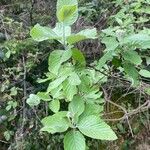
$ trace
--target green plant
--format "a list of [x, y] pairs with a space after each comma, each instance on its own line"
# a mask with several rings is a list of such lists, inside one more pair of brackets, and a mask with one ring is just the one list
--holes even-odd
[[[142, 0], [141, 1], [135, 2], [129, 1], [127, 5], [123, 6], [124, 1], [120, 1], [120, 5], [121, 9], [119, 10], [117, 14], [113, 15], [110, 17], [111, 25], [107, 28], [103, 30], [102, 29], [101, 35], [102, 43], [105, 44], [105, 53], [103, 57], [99, 60], [98, 65], [98, 69], [102, 69], [103, 65], [109, 62], [112, 62], [112, 67], [113, 67], [118, 70], [118, 74], [123, 77], [131, 81], [134, 87], [139, 86], [143, 78], [150, 78], [149, 64], [148, 60], [150, 59], [149, 55], [150, 41], [150, 29], [145, 27], [143, 28], [144, 25], [148, 23], [148, 17], [147, 6], [150, 2]], [[116, 5], [118, 5], [119, 4], [117, 0]]]
[[[88, 39], [97, 39], [97, 32], [95, 28], [91, 29], [87, 29], [83, 30], [76, 34], [71, 32], [71, 25], [77, 20], [78, 16], [78, 4], [77, 0], [57, 0], [57, 17], [59, 21], [54, 29], [47, 27], [43, 27], [38, 24], [34, 26], [30, 33], [33, 39], [39, 42], [46, 40], [56, 40], [60, 42], [63, 46], [65, 50], [55, 50], [50, 54], [48, 62], [49, 68], [48, 67], [49, 72], [46, 73], [47, 79], [39, 79], [38, 82], [41, 83], [48, 81], [50, 82], [46, 92], [39, 92], [36, 94], [31, 94], [29, 98], [27, 99], [27, 103], [32, 107], [39, 105], [42, 100], [48, 103], [49, 108], [54, 114], [46, 117], [41, 120], [43, 127], [40, 131], [45, 131], [52, 134], [60, 132], [66, 132], [64, 139], [64, 150], [85, 150], [86, 148], [85, 140], [84, 135], [95, 139], [108, 140], [115, 140], [118, 138], [108, 124], [107, 125], [101, 117], [103, 110], [104, 99], [102, 97], [103, 93], [100, 89], [100, 84], [107, 81], [107, 77], [99, 71], [92, 68], [87, 67], [85, 58], [81, 51], [75, 48], [74, 49], [74, 44], [80, 41]], [[68, 105], [67, 111], [64, 105]], [[107, 65], [105, 68], [107, 69]]]

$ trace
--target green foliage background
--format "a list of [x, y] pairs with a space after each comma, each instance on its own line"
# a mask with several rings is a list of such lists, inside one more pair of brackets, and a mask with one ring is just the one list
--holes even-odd
[[[40, 84], [36, 83], [38, 78], [43, 78], [48, 66], [47, 62], [50, 51], [62, 46], [57, 41], [45, 41], [38, 43], [32, 40], [29, 34], [30, 29], [37, 23], [48, 26], [54, 26], [56, 22], [55, 13], [56, 0], [2, 0], [0, 3], [0, 87], [0, 146], [4, 149], [38, 149], [52, 149], [63, 150], [63, 145], [62, 140], [64, 136], [59, 134], [53, 135], [40, 133], [39, 130], [42, 126], [38, 120], [47, 114], [50, 113], [46, 105], [42, 105], [34, 109], [29, 108], [25, 101], [28, 97], [30, 93], [36, 93], [39, 91], [45, 90], [49, 83]], [[73, 31], [80, 31], [81, 28], [96, 27], [98, 31], [98, 35], [99, 39], [97, 41], [89, 40], [85, 42], [81, 42], [76, 46], [83, 51], [89, 64], [92, 62], [96, 63], [101, 57], [107, 55], [98, 63], [100, 69], [107, 62], [108, 66], [105, 70], [108, 71], [108, 82], [103, 86], [109, 98], [120, 106], [125, 108], [129, 112], [139, 111], [139, 107], [146, 103], [150, 98], [150, 78], [149, 72], [139, 70], [150, 70], [150, 54], [149, 50], [150, 46], [150, 39], [149, 18], [150, 12], [149, 8], [150, 0], [115, 0], [111, 1], [107, 0], [81, 0], [79, 3], [79, 18], [76, 24], [73, 25]], [[149, 108], [144, 105], [144, 111], [140, 113], [135, 113], [129, 117], [131, 128], [127, 121], [119, 118], [124, 117], [120, 108], [112, 104], [106, 104], [104, 118], [111, 121], [108, 122], [116, 131], [119, 138], [116, 142], [109, 142], [93, 140], [87, 138], [89, 149], [109, 149], [139, 149], [144, 147], [149, 148], [148, 142], [149, 140]], [[127, 54], [126, 50], [134, 49], [133, 54]], [[120, 41], [123, 36], [127, 37], [125, 41]], [[109, 53], [109, 50], [116, 50], [112, 53]], [[135, 137], [131, 136], [131, 129]], [[134, 85], [140, 82], [140, 86]], [[115, 118], [119, 121], [114, 122]], [[125, 72], [121, 70], [124, 68]], [[146, 143], [145, 146], [141, 144]], [[144, 139], [139, 141], [140, 138]]]

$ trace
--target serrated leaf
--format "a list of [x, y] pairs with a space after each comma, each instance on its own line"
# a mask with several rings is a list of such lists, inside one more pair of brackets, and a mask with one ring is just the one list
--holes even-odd
[[89, 92], [91, 87], [91, 83], [89, 77], [85, 75], [82, 75], [81, 78], [82, 83], [81, 81], [81, 83], [78, 87], [80, 92], [84, 94]]
[[148, 34], [138, 33], [139, 34], [134, 34], [127, 37], [126, 38], [125, 40], [127, 40], [127, 42], [136, 42], [141, 43], [147, 41], [149, 41], [150, 40], [150, 36]]
[[57, 112], [59, 113], [55, 114], [52, 116], [45, 117], [45, 118], [41, 120], [43, 121], [41, 121], [44, 127], [40, 130], [42, 131], [45, 131], [52, 134], [59, 132], [63, 132], [67, 130], [69, 126], [69, 123], [67, 119], [64, 115], [66, 113], [62, 112]]
[[60, 62], [61, 60], [61, 64], [62, 63], [70, 59], [72, 55], [72, 51], [69, 49], [67, 50], [65, 50], [62, 55]]
[[69, 106], [69, 110], [72, 114], [73, 115], [77, 114], [79, 117], [83, 112], [85, 107], [83, 98], [79, 96], [74, 96], [73, 100], [70, 102]]
[[[54, 29], [52, 30], [58, 35], [60, 36], [58, 37], [63, 37], [63, 33], [64, 35], [63, 30], [63, 24], [61, 23], [56, 23], [56, 25]], [[71, 35], [71, 27], [69, 26], [65, 26], [65, 35], [66, 37]]]
[[125, 60], [129, 61], [134, 64], [139, 65], [142, 63], [142, 59], [141, 58], [136, 51], [131, 50], [129, 51], [125, 51], [122, 55]]
[[46, 101], [50, 101], [51, 99], [49, 95], [50, 94], [48, 94], [45, 92], [38, 92], [37, 95], [41, 100]]
[[[60, 38], [60, 40], [57, 40], [61, 43], [64, 44], [64, 40], [63, 37], [65, 33], [65, 37], [72, 35], [71, 34], [71, 27], [69, 26], [65, 26], [65, 28], [64, 28], [62, 23], [56, 23], [56, 25], [54, 29], [53, 30]], [[67, 43], [66, 42], [66, 44], [67, 44]]]
[[76, 85], [71, 85], [69, 81], [70, 80], [65, 80], [67, 81], [63, 82], [63, 91], [67, 101], [71, 101], [73, 98], [76, 93], [77, 95], [77, 89]]
[[75, 48], [73, 48], [72, 51], [72, 55], [73, 59], [76, 63], [82, 65], [80, 66], [85, 66], [86, 64], [85, 58], [82, 52], [79, 50]]
[[58, 100], [53, 100], [49, 103], [49, 107], [51, 110], [52, 111], [55, 113], [57, 113], [59, 111], [60, 107], [60, 101]]
[[141, 69], [139, 73], [140, 75], [146, 78], [150, 78], [150, 71], [143, 69]]
[[63, 77], [58, 78], [50, 83], [47, 89], [47, 93], [52, 92], [50, 91], [56, 88], [60, 85], [61, 85], [63, 81], [66, 81], [64, 80], [68, 77], [67, 76], [63, 76]]
[[[94, 102], [101, 98], [101, 97], [103, 93], [101, 92], [100, 91], [98, 86], [95, 86], [87, 88], [87, 90], [85, 91], [83, 91], [83, 96], [86, 102], [91, 102], [89, 103]], [[81, 91], [82, 93], [82, 90]]]
[[123, 67], [127, 75], [132, 79], [133, 79], [133, 84], [136, 84], [134, 85], [138, 84], [138, 76], [139, 78], [138, 72], [134, 66], [133, 64], [127, 62], [125, 63], [124, 63]]
[[63, 22], [64, 24], [71, 25], [77, 20], [78, 14], [78, 10], [77, 12], [78, 8], [77, 5], [65, 5], [58, 11], [57, 15], [57, 19], [58, 17], [59, 22]]
[[76, 0], [57, 0], [57, 11], [58, 11], [65, 5], [78, 5], [78, 1]]
[[104, 106], [102, 105], [100, 105], [92, 103], [88, 103], [86, 104], [85, 105], [85, 109], [82, 115], [81, 114], [81, 118], [85, 117], [86, 116], [94, 115], [98, 115], [104, 110]]
[[89, 99], [95, 100], [101, 97], [102, 96], [102, 92], [99, 91], [99, 88], [95, 87], [97, 88], [91, 88], [91, 89], [88, 93], [84, 95], [84, 97], [87, 101]]
[[116, 36], [115, 29], [116, 28], [112, 28], [110, 27], [101, 31], [106, 34], [108, 36], [114, 36], [115, 37]]
[[52, 29], [49, 27], [45, 27], [41, 26], [38, 24], [37, 24], [31, 29], [30, 34], [32, 38], [36, 41], [40, 42], [46, 40], [50, 40], [54, 39], [57, 40], [63, 44], [63, 34], [64, 34], [63, 32], [65, 32], [65, 36], [70, 36], [71, 34], [71, 27], [69, 26], [65, 26], [65, 30], [63, 31], [63, 24], [61, 23], [56, 23], [56, 25], [54, 29]]
[[56, 50], [52, 52], [49, 57], [49, 63], [48, 61], [49, 66], [49, 70], [52, 74], [53, 73], [57, 75], [60, 68], [61, 64], [71, 58], [72, 54], [71, 50], [65, 50], [67, 51], [60, 50]]
[[68, 79], [71, 85], [78, 85], [82, 82], [81, 81], [77, 73], [73, 72], [69, 77], [69, 79]]
[[117, 41], [115, 37], [105, 37], [104, 39], [103, 37], [102, 44], [103, 42], [106, 46], [106, 49], [107, 51], [114, 50], [119, 46], [119, 42]]
[[62, 90], [61, 92], [62, 88], [62, 85], [59, 86], [55, 88], [56, 89], [51, 90], [51, 96], [55, 99], [62, 99]]
[[73, 44], [83, 40], [90, 39], [96, 39], [97, 37], [97, 33], [96, 28], [92, 28], [94, 29], [87, 29], [83, 30], [76, 34], [73, 34], [68, 37], [67, 36], [67, 41], [69, 44]]
[[74, 70], [74, 65], [73, 67], [71, 63], [66, 63], [62, 65], [59, 71], [59, 76], [70, 76]]
[[62, 56], [63, 52], [62, 50], [56, 50], [52, 52], [51, 53], [49, 57], [48, 63], [49, 67], [49, 71], [52, 73], [56, 74], [57, 76], [58, 72], [58, 71], [61, 65], [61, 61], [60, 60]]
[[57, 17], [59, 21], [64, 23], [66, 25], [71, 25], [77, 20], [78, 16], [78, 1], [76, 0], [58, 0], [57, 3]]
[[107, 140], [116, 140], [117, 138], [116, 134], [114, 132], [110, 127], [111, 126], [107, 125], [102, 119], [101, 120], [98, 116], [92, 115], [81, 119], [78, 125], [79, 130], [85, 135], [92, 138], [96, 139]]
[[37, 95], [33, 94], [30, 94], [29, 98], [27, 99], [26, 103], [31, 106], [31, 107], [36, 106], [40, 104], [40, 99]]
[[102, 67], [107, 63], [105, 62], [112, 60], [113, 56], [114, 51], [113, 53], [113, 51], [109, 51], [103, 55], [100, 59], [98, 63], [97, 67], [99, 70], [103, 68]]
[[150, 48], [150, 36], [148, 34], [138, 33], [139, 34], [134, 34], [129, 36], [124, 39], [123, 44], [128, 44], [129, 43], [138, 45], [136, 46], [143, 49], [145, 49]]
[[67, 132], [67, 133], [64, 138], [64, 150], [85, 150], [86, 149], [85, 140], [84, 136], [78, 131], [71, 131]]
[[60, 38], [53, 30], [48, 27], [43, 27], [38, 24], [36, 24], [32, 29], [30, 32], [31, 37], [36, 41], [38, 41], [38, 42], [50, 39], [60, 39]]

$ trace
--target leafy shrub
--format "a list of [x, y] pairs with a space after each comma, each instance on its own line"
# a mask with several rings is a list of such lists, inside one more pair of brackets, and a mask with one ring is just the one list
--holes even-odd
[[[78, 49], [74, 48], [74, 44], [80, 41], [88, 39], [97, 39], [97, 32], [95, 28], [91, 29], [87, 29], [83, 30], [78, 33], [71, 33], [71, 25], [77, 20], [78, 16], [78, 4], [76, 0], [68, 0], [64, 1], [58, 0], [57, 3], [57, 17], [59, 21], [54, 29], [47, 27], [43, 27], [38, 24], [34, 26], [30, 33], [33, 39], [39, 42], [46, 40], [56, 40], [60, 42], [63, 46], [65, 50], [56, 50], [51, 53], [48, 61], [49, 69], [48, 67], [49, 72], [46, 74], [47, 78], [45, 79], [39, 79], [38, 82], [41, 83], [46, 81], [50, 81], [49, 85], [46, 92], [39, 92], [35, 95], [36, 94], [31, 94], [29, 98], [27, 99], [27, 103], [32, 107], [39, 105], [41, 101], [49, 102], [49, 108], [54, 114], [46, 117], [41, 120], [43, 127], [40, 131], [45, 131], [52, 134], [59, 132], [67, 132], [64, 138], [64, 150], [70, 150], [74, 149], [79, 150], [84, 150], [86, 146], [84, 135], [95, 139], [108, 140], [113, 140], [117, 139], [117, 137], [110, 127], [110, 126], [106, 124], [102, 118], [100, 117], [103, 111], [103, 105], [104, 101], [102, 97], [102, 91], [100, 91], [99, 84], [104, 82], [108, 79], [104, 75], [92, 68], [86, 67], [86, 62], [84, 57], [82, 53]], [[64, 110], [61, 104], [68, 103], [68, 110]]]

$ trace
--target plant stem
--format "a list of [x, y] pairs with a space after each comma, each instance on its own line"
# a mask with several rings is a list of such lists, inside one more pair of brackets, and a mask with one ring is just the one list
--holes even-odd
[[63, 22], [63, 43], [65, 51], [66, 49], [66, 39], [65, 30], [65, 26]]

